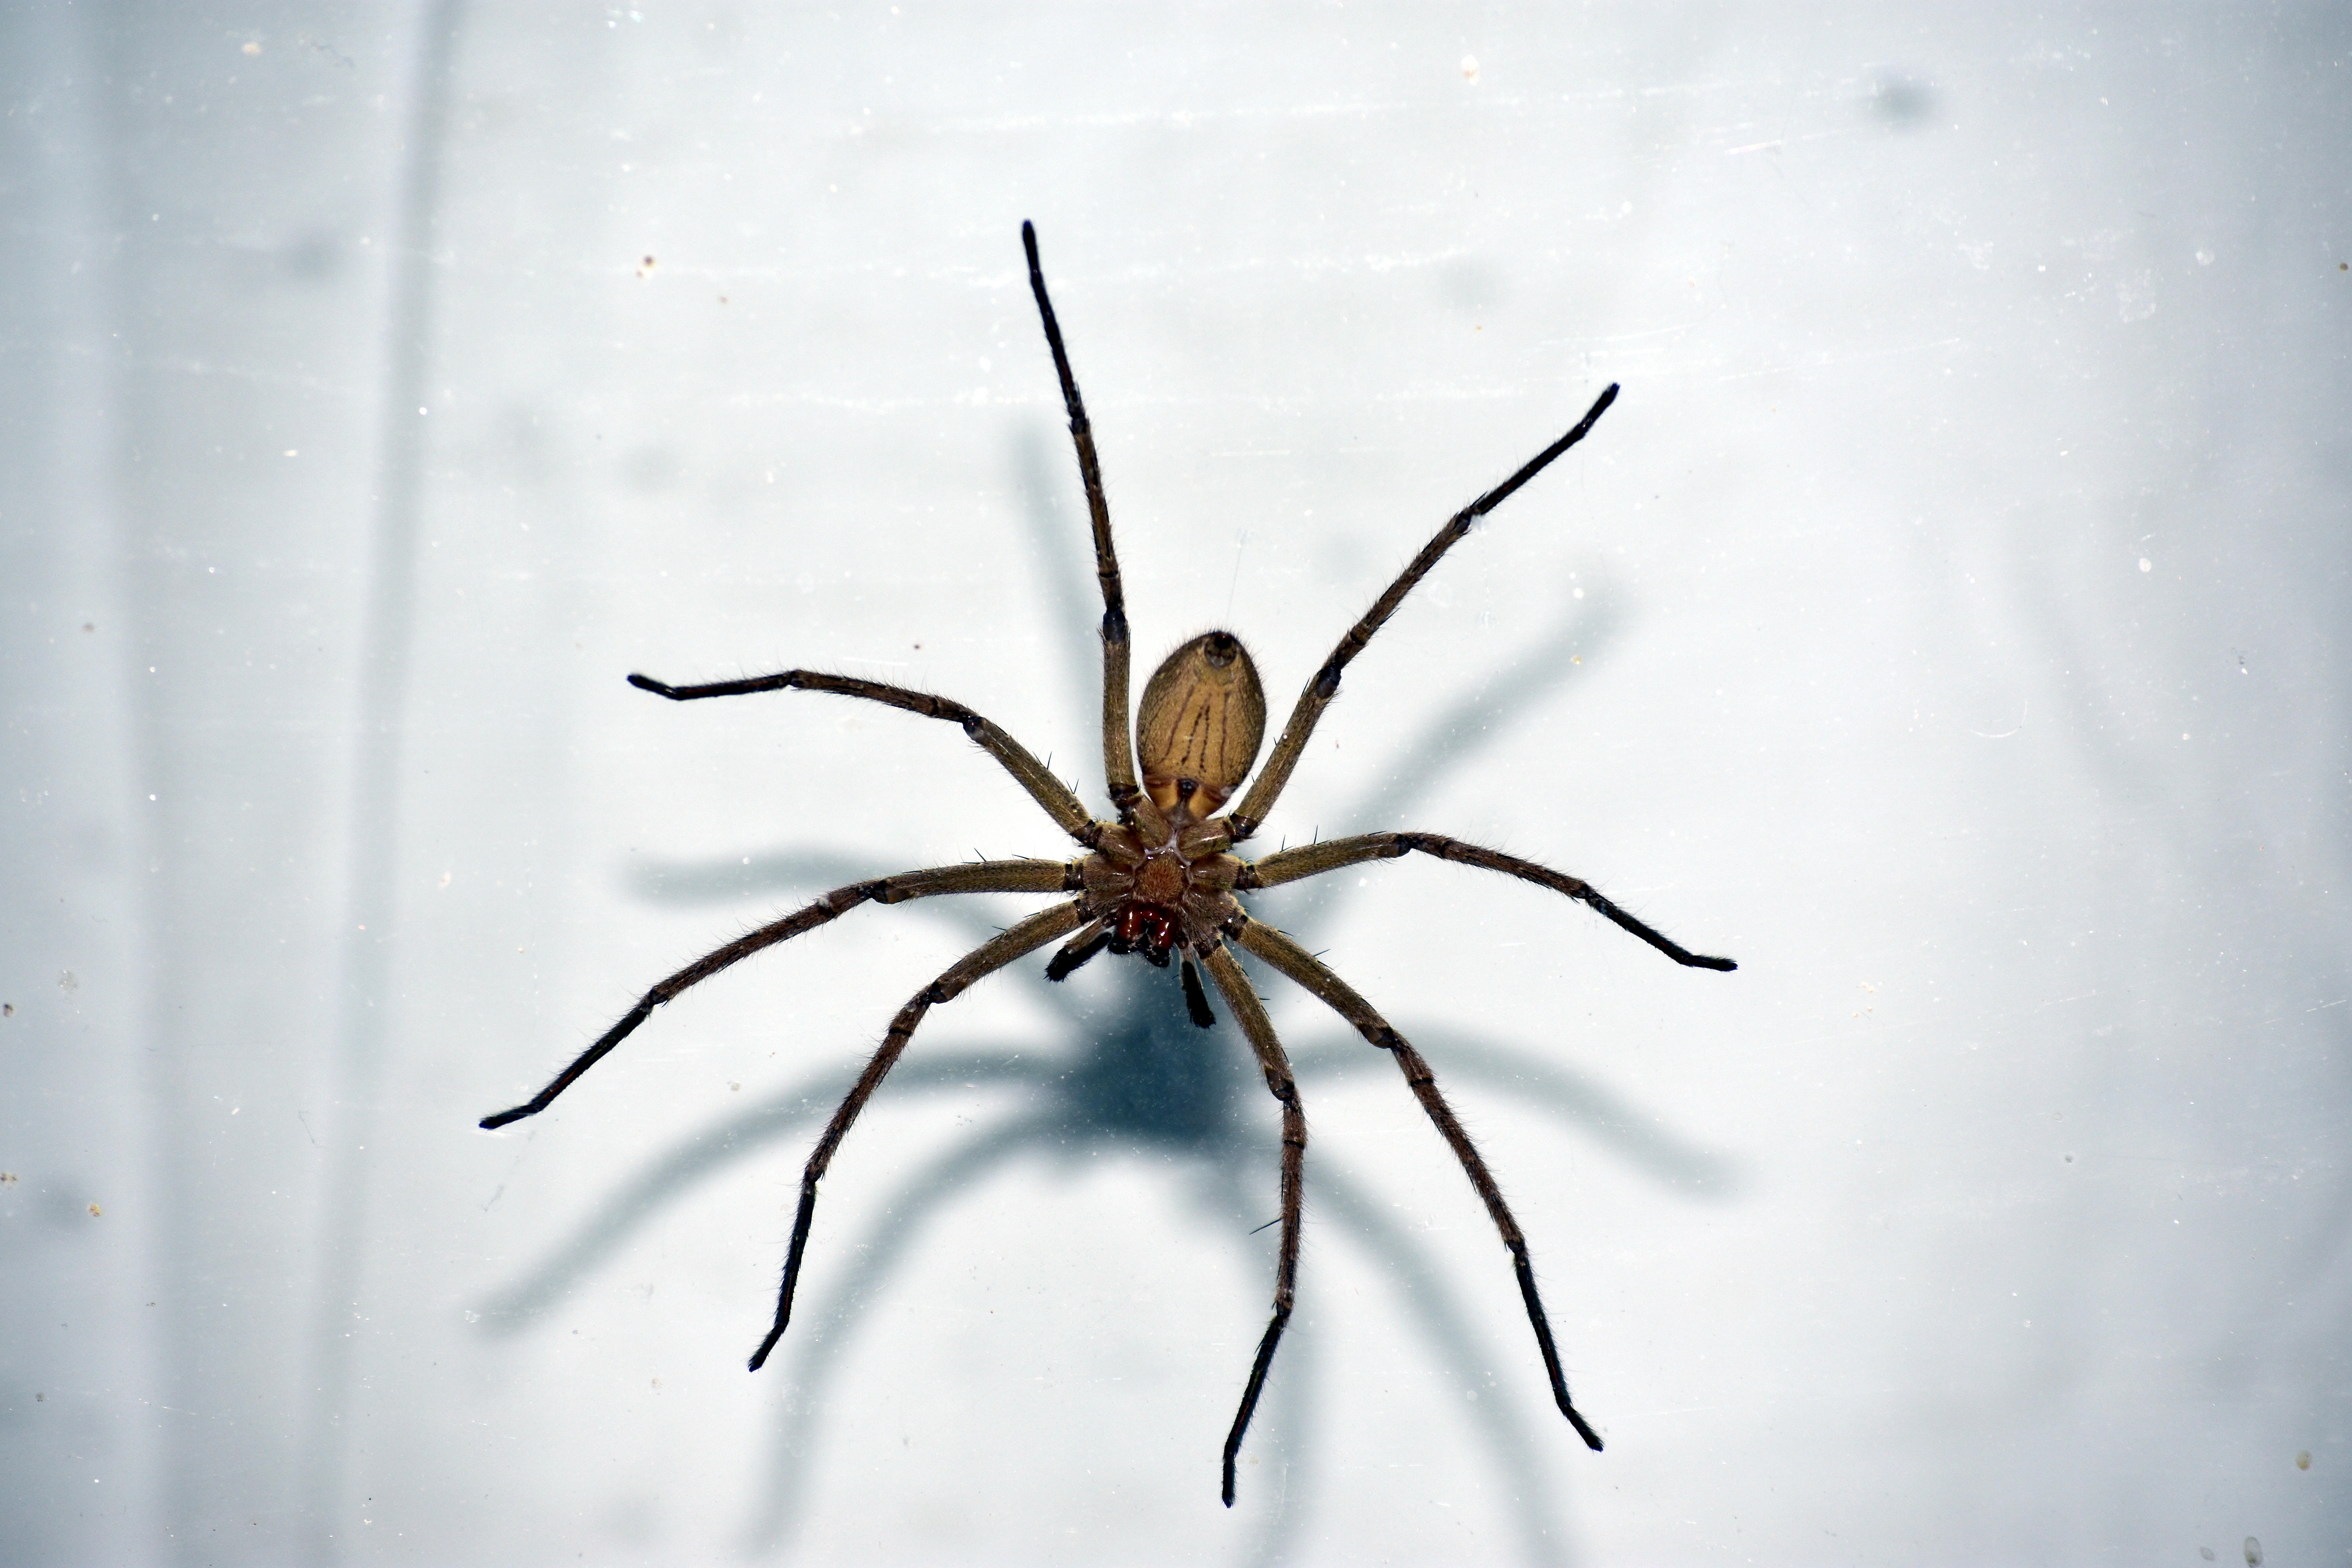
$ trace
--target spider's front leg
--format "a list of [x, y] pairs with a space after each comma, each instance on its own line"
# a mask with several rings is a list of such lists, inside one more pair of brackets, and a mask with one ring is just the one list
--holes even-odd
[[750, 1370], [759, 1371], [788, 1326], [796, 1284], [813, 1220], [818, 1184], [851, 1125], [902, 1054], [929, 1008], [953, 999], [979, 979], [1076, 930], [1082, 921], [1081, 902], [1075, 900], [1048, 909], [1020, 921], [964, 957], [911, 999], [896, 1016], [885, 1038], [824, 1130], [804, 1168], [798, 1207], [772, 1326], [749, 1362]]
[[624, 1016], [528, 1101], [481, 1120], [480, 1128], [492, 1131], [539, 1113], [646, 1020], [654, 1009], [753, 953], [828, 923], [865, 902], [896, 903], [919, 898], [958, 893], [1076, 891], [1083, 885], [1080, 862], [1023, 861], [977, 863], [908, 872], [853, 884], [833, 890], [803, 909], [717, 949], [658, 983]]
[[1227, 948], [1220, 942], [1201, 957], [1257, 1056], [1269, 1090], [1282, 1105], [1281, 1237], [1273, 1315], [1262, 1339], [1223, 1453], [1222, 1498], [1228, 1509], [1234, 1503], [1236, 1458], [1264, 1388], [1272, 1361], [1293, 1310], [1303, 1211], [1303, 1171], [1307, 1135], [1303, 1109], [1292, 1070], [1263, 1005], [1246, 974]]
[[1603, 1440], [1572, 1405], [1557, 1350], [1537, 1289], [1527, 1243], [1486, 1165], [1441, 1093], [1427, 1061], [1345, 982], [1295, 942], [1270, 927], [1247, 917], [1235, 939], [1245, 948], [1332, 1007], [1373, 1045], [1391, 1053], [1430, 1120], [1448, 1143], [1486, 1206], [1513, 1261], [1514, 1270], [1559, 1408], [1591, 1448], [1601, 1451]]

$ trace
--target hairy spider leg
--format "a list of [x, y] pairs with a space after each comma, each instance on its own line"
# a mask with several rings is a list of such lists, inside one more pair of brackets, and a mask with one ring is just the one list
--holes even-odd
[[1076, 929], [1082, 921], [1081, 902], [1074, 900], [1047, 909], [1015, 924], [963, 957], [917, 994], [895, 1016], [887, 1035], [820, 1137], [804, 1169], [799, 1203], [772, 1326], [750, 1360], [749, 1370], [759, 1371], [788, 1326], [794, 1292], [812, 1223], [818, 1184], [849, 1128], [900, 1057], [929, 1008], [953, 999], [980, 979]]
[[1029, 278], [1065, 401], [1090, 516], [1105, 611], [1099, 628], [1103, 650], [1103, 747], [1108, 795], [1122, 822], [1131, 820], [1140, 793], [1129, 732], [1129, 634], [1108, 503], [1090, 426], [1044, 279], [1034, 226], [1024, 220], [1022, 232]]
[[539, 1113], [645, 1021], [653, 1009], [755, 952], [813, 930], [868, 901], [889, 904], [944, 894], [991, 892], [1072, 892], [1083, 885], [1075, 863], [1022, 860], [983, 862], [913, 871], [853, 884], [833, 890], [803, 909], [715, 950], [657, 984], [622, 1018], [529, 1101], [480, 1121], [481, 1129], [493, 1130]]
[[1343, 837], [1278, 851], [1253, 863], [1242, 872], [1234, 886], [1241, 890], [1257, 890], [1377, 858], [1393, 858], [1416, 851], [1444, 859], [1499, 871], [1581, 900], [1620, 927], [1684, 965], [1729, 973], [1738, 967], [1734, 960], [1693, 953], [1624, 910], [1580, 879], [1511, 856], [1439, 835], [1409, 831], [1389, 831]]
[[964, 705], [949, 699], [875, 681], [803, 669], [790, 669], [772, 675], [688, 686], [673, 686], [635, 672], [626, 677], [630, 685], [678, 702], [782, 689], [805, 689], [873, 700], [922, 716], [959, 724], [974, 742], [992, 755], [1066, 834], [1091, 849], [1099, 840], [1100, 829], [1073, 792], [1004, 730]]
[[1527, 1243], [1486, 1163], [1438, 1089], [1430, 1065], [1358, 993], [1301, 946], [1271, 927], [1246, 917], [1234, 940], [1330, 1006], [1373, 1045], [1390, 1052], [1434, 1126], [1447, 1142], [1486, 1208], [1513, 1259], [1514, 1270], [1559, 1408], [1591, 1449], [1601, 1451], [1603, 1441], [1571, 1403], [1555, 1342], [1537, 1289]]
[[1576, 425], [1503, 482], [1462, 509], [1444, 524], [1341, 640], [1305, 688], [1266, 764], [1236, 808], [1228, 815], [1235, 844], [1253, 836], [1275, 805], [1324, 710], [1338, 693], [1342, 672], [1417, 584], [1478, 518], [1485, 516], [1583, 437], [1618, 395], [1619, 386], [1612, 383]]
[[1257, 1056], [1269, 1090], [1282, 1105], [1281, 1237], [1272, 1317], [1258, 1347], [1244, 1394], [1223, 1450], [1222, 1498], [1228, 1509], [1234, 1503], [1236, 1458], [1265, 1384], [1270, 1366], [1293, 1310], [1303, 1213], [1303, 1175], [1307, 1134], [1303, 1109], [1291, 1068], [1263, 1005], [1245, 973], [1223, 942], [1202, 953], [1202, 959]]

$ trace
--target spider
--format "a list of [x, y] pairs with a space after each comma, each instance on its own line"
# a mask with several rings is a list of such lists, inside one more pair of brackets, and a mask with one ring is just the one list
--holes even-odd
[[1486, 515], [1588, 434], [1620, 392], [1612, 383], [1573, 426], [1502, 482], [1453, 515], [1340, 640], [1304, 688], [1265, 766], [1231, 810], [1224, 806], [1251, 773], [1263, 741], [1266, 704], [1254, 661], [1232, 632], [1212, 629], [1173, 650], [1146, 682], [1129, 741], [1129, 636], [1106, 494], [1088, 419], [1044, 279], [1034, 226], [1021, 227], [1029, 281], [1060, 385], [1089, 511], [1102, 598], [1103, 758], [1115, 819], [1095, 819], [1070, 788], [1002, 728], [958, 701], [878, 682], [803, 669], [683, 687], [631, 673], [629, 684], [677, 702], [792, 689], [854, 697], [958, 724], [1087, 852], [1076, 860], [985, 860], [856, 881], [721, 947], [664, 979], [530, 1100], [479, 1122], [490, 1131], [541, 1112], [664, 1004], [753, 953], [828, 923], [859, 905], [980, 892], [1076, 895], [1010, 927], [961, 958], [907, 1002], [819, 1138], [806, 1163], [772, 1324], [748, 1363], [760, 1370], [788, 1326], [821, 1180], [852, 1124], [898, 1060], [926, 1013], [996, 971], [1059, 940], [1045, 973], [1057, 983], [1105, 950], [1178, 970], [1190, 1021], [1204, 1029], [1216, 1022], [1200, 973], [1205, 969], [1250, 1044], [1282, 1117], [1280, 1242], [1273, 1308], [1222, 1451], [1222, 1501], [1234, 1505], [1237, 1458], [1293, 1309], [1303, 1213], [1306, 1120], [1291, 1066], [1233, 944], [1303, 987], [1391, 1058], [1485, 1205], [1507, 1251], [1557, 1406], [1591, 1450], [1603, 1441], [1572, 1402], [1536, 1284], [1526, 1240], [1486, 1165], [1442, 1094], [1427, 1060], [1346, 982], [1288, 936], [1252, 918], [1236, 897], [1375, 859], [1417, 853], [1502, 872], [1577, 900], [1684, 966], [1729, 972], [1735, 962], [1688, 952], [1572, 875], [1437, 834], [1391, 829], [1284, 849], [1250, 862], [1230, 852], [1255, 835], [1285, 787], [1347, 667], [1444, 554]]

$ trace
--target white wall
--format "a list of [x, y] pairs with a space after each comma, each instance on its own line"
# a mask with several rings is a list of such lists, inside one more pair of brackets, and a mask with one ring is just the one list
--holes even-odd
[[[488, 5], [112, 5], [0, 16], [0, 167], [16, 285], [0, 298], [0, 629], [8, 666], [0, 1001], [0, 1539], [11, 1562], [2146, 1562], [2333, 1561], [2352, 1515], [2347, 1409], [2347, 26], [2336, 7], [1889, 8]], [[1431, 1056], [1528, 1228], [1597, 1457], [1552, 1412], [1504, 1255], [1463, 1178], [1387, 1064], [1276, 976], [1262, 984], [1299, 1059], [1313, 1130], [1302, 1306], [1226, 1513], [1216, 1459], [1271, 1289], [1276, 1123], [1237, 1035], [1186, 1027], [1171, 978], [1107, 958], [1059, 989], [1031, 962], [934, 1014], [832, 1172], [785, 1351], [752, 1376], [807, 1141], [896, 1007], [1024, 902], [863, 910], [670, 1005], [546, 1115], [492, 1136], [473, 1122], [529, 1093], [671, 967], [840, 881], [969, 857], [1070, 853], [1011, 782], [947, 726], [816, 695], [674, 707], [622, 684], [814, 665], [943, 691], [998, 719], [1100, 801], [1084, 513], [1019, 256], [1034, 218], [1108, 469], [1141, 663], [1210, 624], [1246, 637], [1280, 702], [1443, 518], [1623, 384], [1595, 435], [1462, 543], [1357, 663], [1263, 842], [1424, 826], [1565, 867], [1739, 973], [1685, 972], [1552, 895], [1418, 858], [1262, 898]]]

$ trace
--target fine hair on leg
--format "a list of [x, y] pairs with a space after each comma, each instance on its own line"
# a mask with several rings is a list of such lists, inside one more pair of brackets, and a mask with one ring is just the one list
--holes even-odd
[[1081, 904], [1075, 900], [1028, 917], [972, 951], [911, 998], [894, 1018], [886, 1036], [821, 1135], [806, 1164], [772, 1326], [750, 1360], [749, 1369], [759, 1371], [788, 1326], [795, 1287], [811, 1227], [818, 1185], [845, 1134], [901, 1055], [929, 1008], [953, 999], [979, 979], [1075, 931], [1082, 923]]
[[678, 702], [791, 689], [818, 691], [872, 700], [922, 716], [959, 724], [970, 739], [993, 756], [1061, 828], [1087, 848], [1098, 842], [1099, 829], [1073, 792], [999, 725], [953, 700], [874, 681], [802, 669], [791, 669], [771, 675], [696, 685], [674, 686], [636, 672], [626, 677], [630, 685]]
[[1584, 437], [1617, 396], [1619, 386], [1612, 383], [1576, 425], [1503, 482], [1475, 500], [1448, 521], [1350, 629], [1307, 683], [1262, 772], [1229, 817], [1234, 843], [1252, 837], [1278, 799], [1322, 712], [1338, 693], [1342, 672], [1413, 588], [1452, 546], [1467, 534], [1473, 522], [1496, 507]]
[[656, 984], [626, 1014], [527, 1102], [483, 1119], [478, 1127], [491, 1131], [539, 1113], [646, 1020], [653, 1009], [752, 954], [827, 923], [865, 902], [894, 903], [944, 894], [994, 892], [1029, 893], [1075, 891], [1083, 887], [1077, 863], [1022, 860], [982, 862], [901, 873], [835, 889], [803, 909], [717, 949]]
[[1244, 1394], [1223, 1450], [1222, 1498], [1228, 1509], [1234, 1503], [1237, 1456], [1258, 1404], [1274, 1356], [1293, 1310], [1303, 1214], [1303, 1171], [1307, 1135], [1304, 1113], [1292, 1071], [1267, 1015], [1248, 977], [1228, 948], [1221, 942], [1202, 954], [1202, 960], [1256, 1054], [1269, 1090], [1282, 1105], [1281, 1237], [1273, 1312], [1255, 1355]]
[[1729, 973], [1738, 967], [1733, 959], [1695, 954], [1613, 903], [1583, 879], [1511, 856], [1433, 833], [1389, 831], [1333, 839], [1278, 851], [1254, 862], [1240, 874], [1235, 886], [1243, 890], [1257, 890], [1378, 858], [1394, 858], [1416, 850], [1438, 858], [1491, 869], [1555, 890], [1588, 905], [1620, 927], [1684, 965]]
[[1108, 795], [1122, 821], [1130, 818], [1140, 795], [1129, 727], [1130, 639], [1107, 498], [1090, 425], [1045, 282], [1034, 226], [1024, 220], [1022, 233], [1029, 279], [1062, 392], [1090, 517], [1105, 611], [1100, 626], [1104, 674], [1102, 718], [1104, 757]]
[[1445, 1140], [1485, 1205], [1513, 1261], [1513, 1268], [1559, 1409], [1592, 1450], [1601, 1450], [1603, 1440], [1571, 1403], [1555, 1342], [1537, 1289], [1526, 1240], [1482, 1157], [1440, 1092], [1429, 1064], [1351, 987], [1291, 939], [1255, 920], [1247, 920], [1235, 938], [1245, 948], [1329, 1005], [1375, 1046], [1390, 1052], [1433, 1125]]

